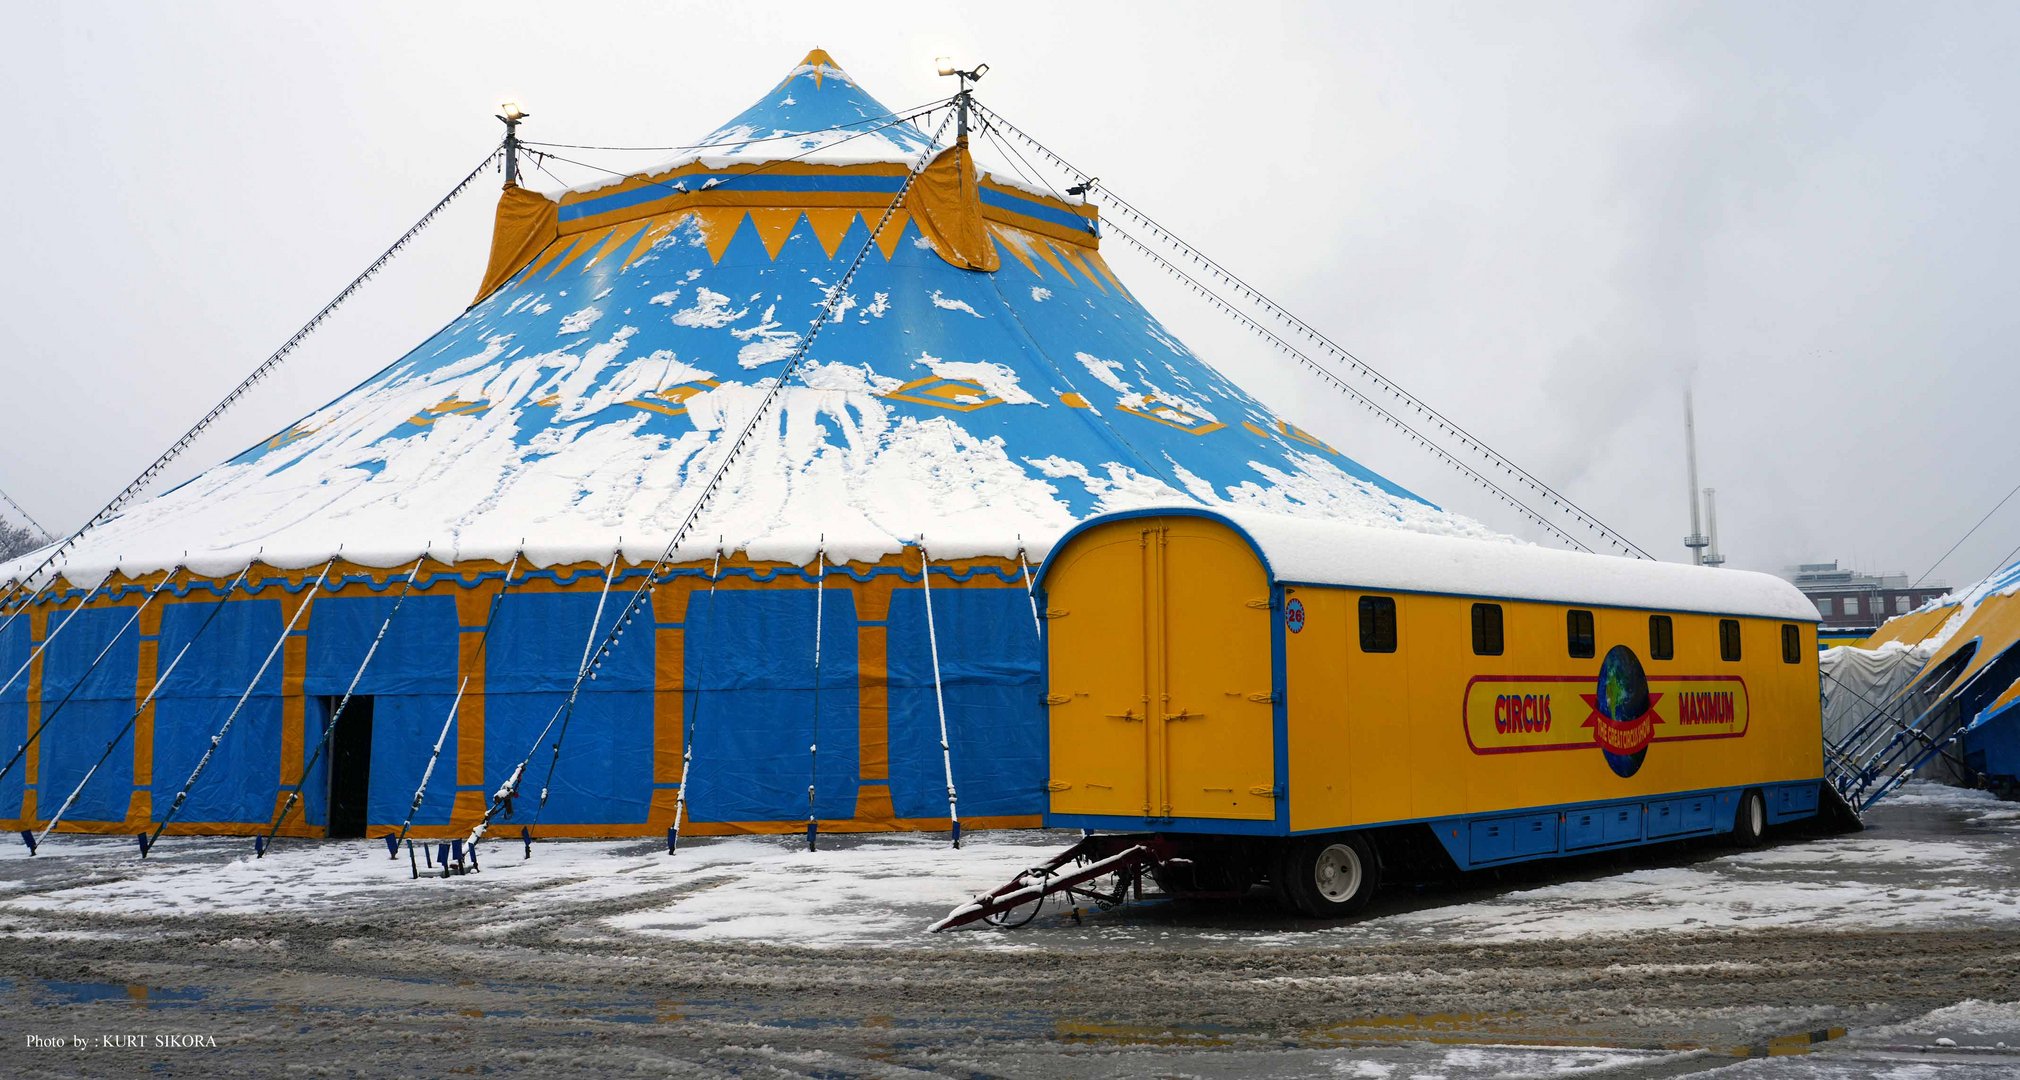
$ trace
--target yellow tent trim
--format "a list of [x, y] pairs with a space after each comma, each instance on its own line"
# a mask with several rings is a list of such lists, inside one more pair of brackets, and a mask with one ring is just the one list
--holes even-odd
[[620, 269], [629, 266], [650, 250], [662, 239], [669, 235], [687, 215], [683, 212], [654, 219], [639, 237], [638, 241]]
[[905, 198], [905, 208], [911, 211], [922, 233], [944, 260], [958, 268], [988, 272], [1000, 269], [1000, 258], [988, 234], [967, 139], [963, 137], [920, 172]]
[[1012, 231], [1005, 226], [991, 225], [992, 234], [997, 238], [999, 248], [1008, 252], [1035, 276], [1041, 276], [1036, 265], [1027, 252], [1028, 243], [1021, 243], [1012, 235]]
[[755, 208], [749, 211], [749, 215], [768, 254], [776, 260], [801, 217], [801, 211], [795, 208]]
[[1872, 649], [1889, 642], [1899, 642], [1910, 645], [1920, 642], [1957, 612], [1957, 605], [1950, 604], [1932, 609], [1899, 616], [1885, 623], [1869, 637], [1857, 644], [1862, 648]]
[[507, 185], [501, 195], [496, 212], [492, 248], [486, 270], [473, 304], [488, 296], [558, 238], [558, 204], [543, 196], [515, 185]]
[[646, 219], [613, 228], [604, 244], [600, 246], [584, 268], [601, 263], [610, 255], [612, 251], [643, 229], [647, 223]]

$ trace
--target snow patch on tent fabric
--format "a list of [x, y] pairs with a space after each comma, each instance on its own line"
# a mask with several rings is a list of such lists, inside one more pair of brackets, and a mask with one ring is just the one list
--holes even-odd
[[926, 366], [935, 376], [945, 379], [972, 382], [982, 387], [986, 397], [996, 398], [1008, 404], [1042, 404], [1020, 386], [1014, 370], [1005, 365], [986, 361], [968, 362], [947, 361], [923, 352], [914, 364]]

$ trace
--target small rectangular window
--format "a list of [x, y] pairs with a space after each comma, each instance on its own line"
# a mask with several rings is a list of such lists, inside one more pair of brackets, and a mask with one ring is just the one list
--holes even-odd
[[1828, 616], [1832, 615], [1834, 607], [1832, 598], [1828, 597], [1822, 597], [1815, 600], [1816, 605], [1821, 615]]
[[1476, 655], [1491, 656], [1501, 656], [1504, 650], [1503, 611], [1499, 604], [1475, 603], [1472, 607], [1473, 650]]
[[1657, 660], [1669, 660], [1674, 658], [1674, 640], [1672, 617], [1665, 615], [1651, 615], [1649, 622], [1649, 649], [1651, 658]]
[[1575, 658], [1589, 658], [1595, 656], [1595, 637], [1593, 615], [1591, 611], [1575, 609], [1567, 613], [1567, 638], [1569, 655]]
[[1397, 647], [1397, 620], [1395, 600], [1390, 597], [1364, 596], [1359, 599], [1359, 632], [1362, 651], [1370, 653], [1394, 653]]
[[1798, 626], [1794, 624], [1782, 624], [1782, 650], [1785, 663], [1794, 664], [1801, 662], [1801, 636]]
[[1910, 609], [1910, 597], [1906, 594], [1897, 594], [1894, 598], [1894, 612], [1897, 614], [1906, 614]]
[[1722, 659], [1729, 662], [1738, 662], [1741, 658], [1741, 640], [1739, 623], [1732, 619], [1721, 619], [1719, 626], [1720, 650]]

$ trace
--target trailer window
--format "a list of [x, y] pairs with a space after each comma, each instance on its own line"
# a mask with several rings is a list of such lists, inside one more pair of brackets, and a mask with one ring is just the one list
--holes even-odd
[[1674, 636], [1672, 618], [1666, 615], [1651, 615], [1649, 622], [1649, 647], [1651, 658], [1658, 660], [1669, 660], [1674, 658]]
[[1472, 620], [1473, 650], [1476, 655], [1491, 656], [1502, 655], [1504, 650], [1503, 613], [1501, 606], [1497, 604], [1477, 603], [1471, 606]]
[[1397, 647], [1397, 622], [1395, 601], [1392, 597], [1364, 596], [1359, 599], [1359, 632], [1362, 651], [1370, 653], [1394, 653]]
[[1742, 653], [1739, 622], [1732, 619], [1721, 619], [1719, 626], [1720, 650], [1722, 659], [1731, 662], [1740, 661]]
[[1801, 636], [1798, 626], [1794, 624], [1782, 624], [1782, 650], [1785, 663], [1794, 664], [1801, 662]]
[[1593, 615], [1589, 610], [1572, 609], [1567, 613], [1567, 639], [1569, 655], [1575, 658], [1589, 658], [1595, 656], [1595, 637]]

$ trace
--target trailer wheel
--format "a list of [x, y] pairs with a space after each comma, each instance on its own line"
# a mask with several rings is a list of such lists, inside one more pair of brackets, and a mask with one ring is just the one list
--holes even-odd
[[1758, 789], [1749, 789], [1742, 796], [1736, 815], [1733, 831], [1733, 844], [1747, 849], [1761, 845], [1767, 823], [1764, 798]]
[[1364, 907], [1379, 885], [1379, 871], [1372, 849], [1364, 837], [1353, 834], [1307, 839], [1289, 847], [1282, 864], [1285, 870], [1283, 888], [1300, 911], [1309, 916], [1320, 918], [1338, 918], [1352, 914]]

